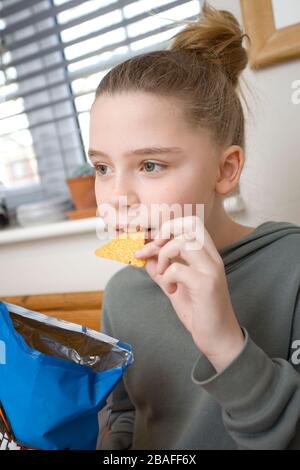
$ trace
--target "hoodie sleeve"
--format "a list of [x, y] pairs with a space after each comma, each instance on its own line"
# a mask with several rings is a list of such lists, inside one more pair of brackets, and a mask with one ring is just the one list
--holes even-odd
[[[108, 425], [106, 430], [99, 429], [99, 432], [97, 446], [97, 450], [123, 450], [130, 449], [132, 442], [132, 438], [134, 425], [135, 409], [127, 394], [123, 379], [121, 379], [108, 398], [109, 407], [109, 412], [107, 415]], [[104, 295], [104, 298], [102, 308], [102, 326], [101, 331], [109, 336], [116, 337], [110, 324], [108, 312], [109, 308]]]
[[244, 347], [238, 356], [222, 371], [218, 373], [204, 355], [200, 356], [194, 365], [191, 375], [192, 381], [202, 387], [222, 406], [222, 416], [225, 427], [239, 449], [266, 450], [300, 449], [300, 300], [294, 315], [294, 321], [290, 343], [290, 353], [287, 359], [279, 357], [271, 358], [252, 340], [247, 330], [242, 327], [245, 337]]

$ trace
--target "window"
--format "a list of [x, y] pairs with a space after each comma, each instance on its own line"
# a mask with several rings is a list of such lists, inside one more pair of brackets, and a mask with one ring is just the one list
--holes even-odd
[[197, 18], [201, 9], [202, 0], [185, 1], [181, 0], [72, 0], [0, 0], [0, 179], [5, 185], [15, 205], [24, 201], [24, 193], [29, 201], [42, 196], [68, 193], [65, 178], [71, 175], [77, 165], [85, 161], [88, 142], [89, 112], [96, 88], [103, 76], [116, 64], [139, 53], [167, 47], [168, 41], [182, 26], [174, 26], [172, 20]]

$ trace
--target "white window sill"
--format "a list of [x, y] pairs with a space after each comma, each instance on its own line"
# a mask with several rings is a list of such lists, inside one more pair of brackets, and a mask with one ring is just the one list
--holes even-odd
[[0, 245], [8, 244], [26, 241], [30, 241], [49, 238], [62, 237], [69, 235], [92, 232], [96, 232], [96, 226], [101, 228], [101, 218], [97, 217], [90, 218], [87, 218], [75, 220], [70, 220], [28, 227], [8, 227], [0, 230]]

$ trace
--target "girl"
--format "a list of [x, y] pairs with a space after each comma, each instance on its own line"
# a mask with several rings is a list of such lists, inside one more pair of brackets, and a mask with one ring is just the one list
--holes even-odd
[[[194, 213], [189, 217], [170, 218], [160, 224], [156, 238], [151, 238], [138, 255], [147, 260], [144, 268], [128, 266], [113, 275], [105, 288], [102, 313], [102, 332], [132, 344], [135, 361], [111, 395], [108, 433], [104, 435], [100, 429], [98, 449], [271, 449], [300, 448], [300, 302], [299, 298], [300, 264], [300, 227], [287, 222], [266, 221], [257, 227], [245, 226], [232, 221], [223, 208], [223, 198], [237, 188], [244, 163], [244, 116], [238, 92], [239, 76], [247, 64], [247, 53], [242, 44], [243, 36], [237, 21], [230, 13], [206, 6], [200, 19], [177, 34], [170, 49], [135, 56], [112, 69], [99, 84], [91, 113], [90, 138], [90, 157], [97, 170], [96, 193], [98, 205], [108, 203], [119, 213], [119, 197], [126, 195], [129, 208], [159, 204], [204, 204], [204, 221]], [[193, 219], [194, 236], [203, 231], [204, 245], [193, 251], [187, 249], [187, 239], [179, 234], [179, 222], [185, 224]], [[169, 229], [170, 238], [162, 237], [163, 229]]]

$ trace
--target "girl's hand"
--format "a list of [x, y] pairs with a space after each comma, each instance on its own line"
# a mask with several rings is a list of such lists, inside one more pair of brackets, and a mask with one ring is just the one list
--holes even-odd
[[[244, 343], [244, 336], [236, 317], [231, 303], [223, 261], [216, 248], [200, 217], [196, 216], [191, 216], [169, 220], [164, 223], [155, 239], [133, 254], [138, 258], [148, 258], [145, 267], [151, 278], [159, 285], [170, 300], [180, 320], [192, 336], [195, 343], [199, 349], [208, 359], [218, 372], [226, 368], [229, 364], [242, 350]], [[173, 239], [166, 239], [165, 233], [174, 235]], [[196, 229], [192, 230], [193, 225]]]

